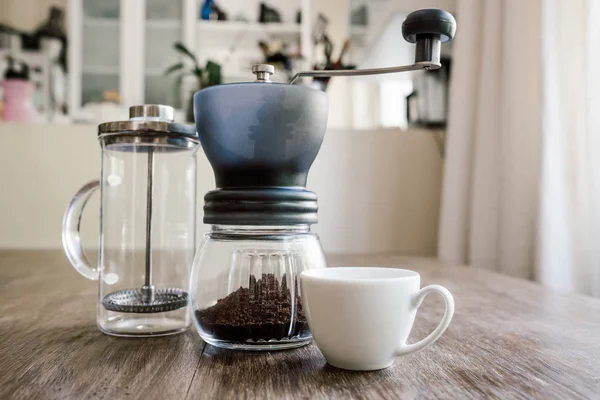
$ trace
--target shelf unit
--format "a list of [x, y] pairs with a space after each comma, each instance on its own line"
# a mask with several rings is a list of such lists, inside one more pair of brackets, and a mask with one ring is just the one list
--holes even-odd
[[178, 31], [181, 30], [181, 21], [177, 20], [165, 19], [167, 20], [146, 20], [146, 27], [150, 29], [165, 30], [174, 30]]
[[119, 27], [119, 21], [114, 18], [92, 17], [83, 17], [83, 25], [87, 27], [91, 27], [111, 29], [115, 29]]
[[242, 31], [249, 34], [256, 33], [260, 34], [264, 33], [290, 35], [300, 35], [301, 31], [301, 24], [285, 23], [264, 23], [264, 24], [252, 22], [232, 21], [199, 21], [197, 24], [197, 32], [214, 32], [225, 33], [227, 32], [238, 33]]
[[97, 65], [95, 66], [91, 65], [93, 66], [83, 66], [82, 68], [82, 72], [83, 74], [94, 75], [118, 75], [119, 73], [119, 68], [117, 67]]
[[[208, 21], [204, 20], [196, 21], [196, 29], [192, 44], [202, 66], [207, 60], [212, 60], [223, 65], [223, 76], [226, 83], [252, 80], [251, 67], [254, 63], [262, 61], [263, 57], [258, 45], [259, 41], [270, 41], [275, 38], [280, 39], [287, 44], [287, 48], [293, 53], [299, 53], [303, 56], [302, 60], [294, 64], [294, 69], [305, 69], [312, 65], [313, 53], [313, 47], [311, 35], [312, 23], [314, 16], [313, 0], [290, 0], [271, 3], [282, 12], [282, 23], [262, 23], [233, 20], [229, 21]], [[246, 0], [228, 0], [245, 10], [244, 17], [250, 20], [257, 20], [259, 15], [252, 15], [252, 10], [258, 11], [260, 1]], [[283, 71], [270, 77], [274, 81], [286, 81], [288, 77]], [[303, 18], [300, 24], [294, 22], [297, 10], [301, 10]], [[229, 4], [227, 0], [222, 0], [219, 4], [226, 8]], [[239, 15], [233, 15], [234, 19]]]
[[[184, 81], [181, 98], [174, 97], [174, 77], [163, 76], [167, 67], [181, 59], [171, 46], [176, 41], [181, 41], [194, 52], [202, 66], [209, 59], [221, 63], [225, 82], [246, 81], [252, 80], [250, 63], [260, 61], [261, 56], [257, 44], [258, 40], [280, 37], [288, 42], [300, 43], [304, 61], [298, 68], [306, 68], [312, 61], [311, 23], [313, 14], [312, 0], [286, 0], [285, 4], [278, 2], [275, 7], [287, 7], [284, 22], [262, 24], [257, 22], [231, 21], [208, 21], [199, 19], [202, 0], [68, 0], [69, 14], [69, 111], [74, 116], [79, 115], [82, 107], [87, 102], [100, 100], [104, 91], [117, 90], [124, 105], [160, 102], [183, 108], [193, 88], [191, 81]], [[258, 9], [259, 0], [223, 0], [218, 4], [226, 8], [240, 7], [246, 12]], [[302, 10], [303, 19], [301, 25], [291, 21], [296, 17], [290, 10]], [[285, 74], [276, 74], [276, 79], [285, 80]], [[190, 67], [190, 60], [182, 59], [186, 65]]]

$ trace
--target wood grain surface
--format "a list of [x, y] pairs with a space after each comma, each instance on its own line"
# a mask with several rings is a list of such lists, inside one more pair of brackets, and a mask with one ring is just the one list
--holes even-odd
[[[317, 398], [369, 398], [377, 399], [444, 398], [555, 399], [600, 398], [600, 300], [585, 297], [553, 293], [533, 283], [470, 268], [442, 266], [434, 260], [391, 256], [329, 257], [330, 265], [367, 265], [407, 267], [422, 273], [422, 284], [438, 283], [447, 287], [455, 296], [456, 312], [451, 326], [437, 343], [418, 353], [397, 359], [390, 369], [365, 373], [344, 371], [328, 366], [315, 345], [294, 350], [269, 353], [253, 353], [226, 351], [203, 344], [193, 329], [183, 334], [166, 338], [136, 339], [113, 338], [100, 333], [95, 326], [96, 285], [75, 273], [60, 251], [0, 251], [0, 399], [34, 399], [57, 398], [88, 399], [140, 399]], [[442, 301], [430, 296], [420, 309], [410, 341], [421, 339], [436, 325], [443, 311]]]

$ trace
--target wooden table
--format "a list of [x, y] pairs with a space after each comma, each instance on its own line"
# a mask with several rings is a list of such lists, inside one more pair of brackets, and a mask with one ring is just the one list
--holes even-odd
[[[442, 266], [433, 260], [388, 256], [356, 257], [330, 257], [330, 264], [403, 266], [419, 270], [424, 284], [439, 283], [446, 286], [455, 296], [456, 312], [451, 326], [439, 341], [422, 352], [400, 358], [387, 370], [364, 373], [344, 371], [328, 366], [314, 344], [297, 350], [268, 353], [253, 353], [225, 351], [204, 344], [193, 329], [178, 336], [147, 339], [120, 339], [101, 334], [95, 327], [96, 285], [77, 275], [60, 252], [1, 251], [0, 259], [0, 398], [147, 399], [212, 398], [390, 398], [536, 398], [541, 399], [600, 398], [600, 300], [580, 296], [556, 294], [532, 283], [471, 268]], [[437, 324], [443, 309], [441, 301], [432, 296], [421, 308], [410, 340], [421, 338]]]

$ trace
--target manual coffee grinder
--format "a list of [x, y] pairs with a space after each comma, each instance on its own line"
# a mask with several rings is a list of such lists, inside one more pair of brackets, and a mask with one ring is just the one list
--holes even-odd
[[452, 15], [444, 11], [428, 9], [411, 13], [403, 23], [403, 36], [408, 42], [416, 44], [415, 63], [407, 66], [358, 70], [307, 71], [296, 74], [288, 84], [271, 83], [269, 77], [275, 71], [272, 65], [255, 65], [251, 70], [256, 76], [255, 82], [220, 85], [199, 90], [194, 96], [195, 121], [200, 143], [214, 171], [217, 189], [205, 194], [204, 222], [212, 225], [194, 259], [190, 285], [190, 303], [196, 328], [203, 340], [219, 347], [250, 350], [271, 350], [297, 347], [309, 343], [311, 338], [301, 301], [299, 274], [306, 269], [327, 267], [318, 236], [310, 231], [310, 226], [317, 222], [317, 195], [305, 189], [308, 171], [320, 148], [327, 125], [328, 101], [326, 93], [306, 86], [291, 84], [300, 77], [318, 77], [371, 75], [440, 68], [440, 43], [451, 40], [455, 33], [456, 23]]

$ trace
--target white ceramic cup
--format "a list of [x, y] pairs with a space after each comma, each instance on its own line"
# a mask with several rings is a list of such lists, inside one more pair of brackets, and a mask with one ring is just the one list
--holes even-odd
[[[448, 326], [454, 313], [454, 300], [450, 292], [442, 286], [432, 285], [420, 289], [420, 275], [416, 272], [404, 269], [365, 267], [342, 267], [308, 270], [301, 273], [301, 286], [304, 310], [316, 344], [331, 365], [340, 368], [352, 370], [375, 370], [389, 367], [397, 356], [405, 355], [422, 349], [433, 343], [441, 336]], [[431, 293], [440, 294], [445, 301], [445, 313], [436, 329], [424, 339], [414, 344], [406, 344], [418, 309], [425, 297]]]

